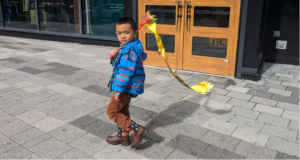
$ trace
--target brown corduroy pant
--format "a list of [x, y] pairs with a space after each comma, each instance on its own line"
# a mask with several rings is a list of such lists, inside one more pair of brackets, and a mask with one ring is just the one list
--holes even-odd
[[117, 123], [118, 126], [122, 129], [127, 129], [130, 125], [131, 121], [129, 111], [129, 104], [131, 100], [126, 94], [121, 94], [120, 99], [120, 101], [115, 100], [115, 95], [113, 92], [109, 105], [108, 105], [106, 113], [107, 113], [109, 119]]

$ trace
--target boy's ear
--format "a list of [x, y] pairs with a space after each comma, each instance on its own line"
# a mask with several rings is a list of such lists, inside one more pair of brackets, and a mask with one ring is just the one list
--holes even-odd
[[138, 35], [138, 31], [139, 30], [135, 31], [135, 37]]

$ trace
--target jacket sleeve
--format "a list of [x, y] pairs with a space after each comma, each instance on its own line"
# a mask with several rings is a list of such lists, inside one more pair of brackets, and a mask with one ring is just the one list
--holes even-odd
[[110, 62], [110, 63], [114, 68], [116, 60], [117, 59], [112, 58]]
[[118, 65], [118, 69], [119, 69], [115, 77], [115, 81], [114, 79], [116, 85], [115, 87], [115, 91], [124, 92], [125, 92], [126, 88], [129, 87], [131, 79], [132, 79], [135, 73], [136, 68], [138, 61], [138, 55], [133, 48], [130, 48], [127, 53], [122, 54], [120, 58], [121, 58], [120, 62]]

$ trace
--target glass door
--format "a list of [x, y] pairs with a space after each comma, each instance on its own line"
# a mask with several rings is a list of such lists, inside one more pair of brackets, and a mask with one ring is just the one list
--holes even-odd
[[[156, 0], [142, 0], [138, 1], [139, 5], [139, 25], [141, 22], [141, 16], [146, 13], [146, 11], [150, 10], [152, 15], [156, 15], [157, 19], [157, 25], [158, 31], [160, 35], [166, 50], [167, 55], [169, 64], [172, 68], [182, 69], [182, 65], [183, 59], [182, 61], [183, 41], [183, 27], [184, 29], [183, 22], [183, 1], [167, 0], [168, 1]], [[157, 53], [158, 48], [157, 47], [155, 37], [153, 33], [146, 27], [142, 27], [144, 28], [139, 31], [139, 39], [142, 41], [144, 49], [147, 53], [148, 57], [144, 64], [155, 66], [167, 67], [164, 61], [163, 57], [159, 56]]]
[[220, 0], [216, 1], [206, 0], [191, 0], [189, 1], [185, 1], [185, 15], [184, 44], [183, 65], [183, 69], [188, 70], [217, 74], [229, 76], [234, 76], [235, 70], [238, 31], [240, 10], [240, 0]]
[[[230, 76], [234, 76], [235, 71], [238, 30], [239, 24], [240, 6], [241, 0], [219, 0], [215, 1], [209, 0], [192, 0], [188, 1], [184, 0], [180, 1], [170, 0], [166, 1], [156, 0], [139, 0], [139, 25], [141, 21], [141, 17], [147, 10], [151, 11], [152, 15], [156, 15], [157, 19], [157, 28], [165, 47], [169, 63], [172, 68], [188, 70], [216, 74]], [[139, 38], [142, 42], [147, 53], [148, 53], [148, 57], [144, 64], [156, 66], [167, 67], [162, 57], [157, 56], [157, 49], [155, 38], [151, 31], [144, 27], [139, 33]]]

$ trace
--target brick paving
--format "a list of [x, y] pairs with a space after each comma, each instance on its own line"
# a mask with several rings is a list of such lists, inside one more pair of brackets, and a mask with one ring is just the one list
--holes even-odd
[[105, 113], [111, 94], [107, 92], [107, 83], [110, 78], [112, 69], [109, 63], [108, 54], [113, 47], [87, 45], [0, 36], [0, 153], [0, 159], [105, 159], [112, 158], [119, 159], [123, 158], [132, 159], [277, 159], [299, 159], [299, 66], [265, 63], [263, 70], [262, 80], [258, 82], [214, 75], [185, 71], [178, 71], [179, 75], [187, 82], [191, 84], [206, 80], [216, 85], [208, 95], [201, 95], [184, 87], [164, 68], [145, 66], [147, 78], [145, 86], [145, 94], [133, 100], [130, 108], [131, 116], [135, 121], [150, 128], [149, 135], [137, 149], [123, 146], [109, 146], [105, 141], [106, 136], [115, 134], [117, 130], [116, 125], [108, 119]]

